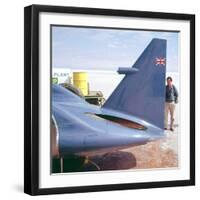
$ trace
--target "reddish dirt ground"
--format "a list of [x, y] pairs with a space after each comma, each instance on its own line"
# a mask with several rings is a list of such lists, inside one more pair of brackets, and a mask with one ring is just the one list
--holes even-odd
[[161, 140], [147, 143], [148, 144], [133, 147], [110, 153], [105, 154], [100, 156], [91, 156], [90, 159], [96, 163], [98, 164], [102, 171], [103, 170], [109, 170], [132, 169], [146, 169], [161, 168], [165, 168], [178, 167], [178, 144], [177, 129], [175, 132], [167, 131], [166, 132], [166, 138]]
[[161, 140], [148, 143], [147, 144], [126, 149], [123, 151], [130, 152], [135, 156], [136, 160], [136, 165], [134, 168], [140, 169], [155, 168], [163, 168], [174, 167], [178, 167], [178, 137], [177, 133], [178, 131], [177, 128], [174, 132], [168, 131], [166, 131], [166, 138]]

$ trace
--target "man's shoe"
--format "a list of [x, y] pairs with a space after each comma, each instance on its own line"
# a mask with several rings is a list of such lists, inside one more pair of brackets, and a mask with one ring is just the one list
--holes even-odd
[[172, 128], [169, 129], [173, 132], [175, 130]]

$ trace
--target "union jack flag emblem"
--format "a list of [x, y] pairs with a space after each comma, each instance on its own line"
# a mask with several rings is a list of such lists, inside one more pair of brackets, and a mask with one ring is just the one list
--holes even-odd
[[165, 66], [166, 62], [166, 59], [161, 57], [157, 58], [155, 60], [156, 67], [158, 65], [162, 65]]

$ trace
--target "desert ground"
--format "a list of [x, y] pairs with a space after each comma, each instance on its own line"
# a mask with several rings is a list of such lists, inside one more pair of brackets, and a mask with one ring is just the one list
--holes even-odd
[[[133, 147], [124, 149], [119, 151], [107, 153], [102, 155], [95, 156], [90, 156], [89, 159], [94, 163], [98, 165], [100, 170], [114, 170], [137, 169], [146, 169], [167, 168], [171, 168], [178, 167], [178, 128], [176, 127], [174, 132], [167, 130], [166, 132], [165, 130], [166, 136], [164, 139], [147, 143], [148, 144]], [[94, 170], [90, 163], [85, 167], [85, 171]]]

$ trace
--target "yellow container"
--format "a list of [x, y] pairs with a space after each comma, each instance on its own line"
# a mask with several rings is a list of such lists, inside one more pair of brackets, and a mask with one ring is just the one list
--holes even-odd
[[80, 89], [84, 96], [88, 95], [89, 88], [88, 87], [88, 73], [86, 72], [73, 72], [73, 85], [77, 87], [79, 89]]

